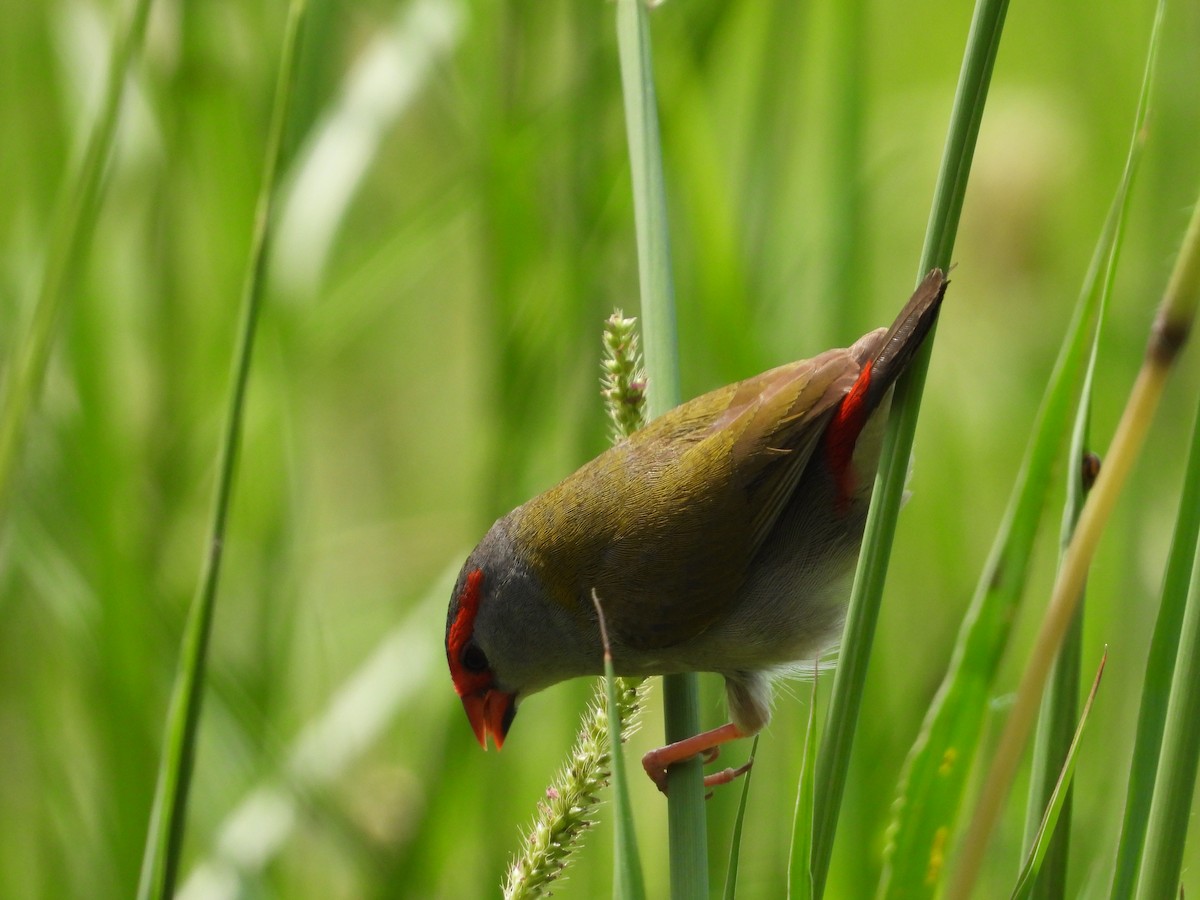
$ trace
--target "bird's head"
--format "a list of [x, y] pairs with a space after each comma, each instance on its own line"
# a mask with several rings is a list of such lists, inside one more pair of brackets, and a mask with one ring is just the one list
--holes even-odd
[[504, 742], [520, 701], [530, 694], [566, 678], [601, 671], [602, 658], [593, 621], [573, 603], [570, 592], [546, 590], [547, 579], [557, 584], [566, 582], [545, 571], [545, 560], [556, 556], [520, 543], [512, 537], [521, 508], [496, 523], [466, 560], [454, 588], [448, 610], [445, 643], [451, 677], [478, 742], [486, 749], [489, 734], [498, 750]]
[[462, 702], [474, 733], [482, 748], [486, 751], [489, 734], [499, 751], [515, 716], [518, 691], [501, 688], [488, 652], [483, 645], [488, 642], [486, 633], [480, 635], [479, 611], [488, 578], [483, 568], [473, 556], [464, 567], [455, 586], [449, 609], [446, 634], [446, 653], [454, 687]]

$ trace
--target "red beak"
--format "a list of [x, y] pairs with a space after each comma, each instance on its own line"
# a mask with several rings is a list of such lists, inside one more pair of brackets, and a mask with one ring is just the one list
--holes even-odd
[[515, 695], [489, 688], [480, 694], [471, 694], [461, 697], [468, 718], [475, 735], [482, 748], [487, 751], [487, 736], [491, 736], [498, 751], [502, 748], [503, 743], [516, 712]]

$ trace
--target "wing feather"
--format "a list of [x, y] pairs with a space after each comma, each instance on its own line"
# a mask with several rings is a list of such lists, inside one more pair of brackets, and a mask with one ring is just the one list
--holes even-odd
[[530, 560], [553, 596], [582, 615], [592, 615], [590, 593], [594, 587], [600, 595], [617, 654], [622, 646], [641, 651], [663, 648], [692, 639], [731, 611], [753, 560], [795, 492], [833, 410], [852, 385], [862, 364], [844, 348], [780, 367], [683, 404], [591, 462], [572, 477], [527, 506], [515, 520], [523, 547], [539, 548]]

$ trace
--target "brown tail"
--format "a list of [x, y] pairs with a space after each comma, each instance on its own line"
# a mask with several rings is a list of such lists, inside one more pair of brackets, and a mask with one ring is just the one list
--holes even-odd
[[908, 366], [936, 321], [945, 292], [949, 282], [942, 270], [934, 267], [923, 279], [883, 339], [881, 348], [870, 362], [864, 407], [868, 411], [875, 408], [898, 377]]
[[826, 430], [825, 439], [829, 465], [843, 502], [848, 503], [855, 480], [852, 464], [853, 453], [860, 433], [873, 412], [877, 409], [889, 389], [911, 361], [935, 322], [948, 282], [942, 270], [934, 269], [928, 273], [879, 344], [872, 342], [868, 345], [881, 347], [873, 357], [864, 360], [858, 377], [836, 410]]

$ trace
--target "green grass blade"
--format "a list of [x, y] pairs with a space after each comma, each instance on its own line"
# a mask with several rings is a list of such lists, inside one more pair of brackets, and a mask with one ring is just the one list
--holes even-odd
[[[817, 761], [812, 872], [816, 897], [823, 895], [875, 627], [919, 409], [919, 402], [932, 345], [930, 341], [897, 384], [849, 608], [826, 728]], [[1006, 0], [980, 0], [974, 13], [919, 268], [919, 277], [934, 266], [949, 267], [969, 173], [1007, 6]]]
[[814, 896], [811, 863], [815, 785], [816, 732], [817, 673], [814, 672], [807, 727], [792, 830], [791, 849], [788, 868], [788, 900], [810, 900]]
[[1200, 539], [1200, 414], [1199, 410], [1196, 417], [1177, 518], [1162, 589], [1162, 598], [1149, 650], [1119, 846], [1111, 896], [1125, 900], [1133, 896], [1158, 772], [1159, 756], [1170, 693], [1171, 675], [1175, 666], [1183, 622], [1187, 587], [1192, 574], [1194, 549]]
[[[1043, 832], [1045, 811], [1057, 795], [1061, 770], [1056, 772], [1054, 765], [1062, 766], [1071, 746], [1071, 732], [1063, 726], [1077, 710], [1082, 648], [1082, 604], [1071, 625], [1055, 663], [1049, 688], [1043, 698], [1034, 748], [1030, 788], [1026, 812], [1025, 852], [1032, 853]], [[1024, 896], [1047, 900], [1065, 897], [1073, 792], [1068, 788], [1059, 799], [1055, 825], [1047, 845], [1038, 850], [1037, 865], [1030, 876], [1033, 880], [1024, 889]]]
[[617, 0], [617, 30], [636, 223], [643, 338], [648, 380], [648, 415], [652, 420], [673, 408], [681, 401], [676, 326], [665, 181], [654, 84], [648, 16], [644, 0]]
[[1148, 67], [1134, 123], [1133, 136], [1122, 179], [1112, 203], [1032, 431], [1031, 437], [1005, 514], [958, 637], [949, 669], [907, 760], [891, 827], [879, 897], [932, 896], [940, 879], [946, 838], [953, 829], [984, 723], [984, 712], [1026, 579], [1040, 515], [1073, 400], [1073, 389], [1084, 369], [1090, 324], [1103, 297], [1101, 277], [1120, 233], [1124, 212], [1142, 153], [1150, 76]]
[[[742, 788], [738, 807], [731, 835], [730, 854], [723, 897], [727, 900], [733, 900], [736, 896], [736, 889], [742, 842], [744, 821], [750, 789], [750, 784], [754, 771], [752, 767], [742, 776]], [[750, 759], [753, 760], [757, 752], [760, 734], [756, 734], [752, 742], [750, 752]]]
[[[1190, 580], [1162, 732], [1161, 745], [1149, 811], [1136, 894], [1140, 899], [1174, 895], [1179, 886], [1179, 878], [1200, 751], [1200, 562], [1200, 542], [1196, 542], [1191, 565]], [[1200, 202], [1193, 208], [1191, 220], [1157, 320], [1151, 346], [1177, 351], [1188, 333], [1200, 291]], [[1196, 532], [1196, 504], [1185, 508], [1177, 524], [1162, 605], [1163, 609], [1179, 604], [1178, 596], [1166, 592], [1182, 590], [1182, 537]], [[1192, 451], [1193, 463], [1200, 438], [1200, 414], [1194, 425]], [[1157, 640], [1151, 651], [1168, 652]], [[1185, 489], [1196, 490], [1190, 477]], [[1153, 359], [1169, 362], [1170, 357], [1161, 355]]]
[[275, 222], [275, 206], [284, 135], [298, 64], [300, 33], [306, 7], [305, 0], [292, 0], [288, 11], [261, 188], [251, 238], [249, 265], [242, 295], [241, 312], [225, 423], [219, 449], [218, 470], [211, 520], [198, 588], [186, 621], [177, 673], [168, 712], [165, 736], [138, 891], [139, 900], [172, 896], [181, 852], [205, 677], [205, 666], [233, 486], [255, 334], [264, 291], [270, 239]]
[[[1038, 854], [1022, 896], [1035, 896], [1042, 900], [1065, 897], [1073, 793], [1067, 787], [1059, 798], [1062, 774], [1078, 733], [1075, 727], [1082, 656], [1083, 606], [1081, 602], [1054, 665], [1050, 685], [1043, 699], [1035, 742], [1026, 817], [1025, 852]], [[1104, 315], [1101, 309], [1093, 337], [1091, 354], [1078, 408], [1068, 464], [1067, 496], [1064, 511], [1061, 547], [1064, 551], [1074, 530], [1091, 479], [1085, 472], [1085, 452], [1094, 370]], [[1055, 803], [1056, 820], [1062, 827], [1052, 826], [1048, 845], [1035, 850], [1046, 829], [1045, 811]]]
[[606, 690], [611, 750], [615, 814], [614, 886], [613, 896], [622, 900], [643, 900], [645, 893], [644, 883], [629, 793], [629, 787], [621, 744], [621, 726], [615, 684], [616, 680], [610, 653], [605, 659]]
[[1155, 319], [1141, 366], [1109, 446], [1106, 459], [1082, 511], [1076, 529], [1062, 561], [1031, 652], [1020, 679], [1004, 728], [989, 766], [960, 849], [959, 860], [949, 896], [963, 898], [969, 895], [979, 874], [989, 840], [1019, 766], [1023, 750], [1036, 719], [1037, 710], [1052, 664], [1076, 609], [1086, 575], [1121, 492], [1143, 448], [1168, 380], [1192, 327], [1200, 297], [1200, 204], [1196, 207]]
[[1031, 897], [1048, 850], [1052, 843], [1073, 777], [1077, 752], [1100, 682], [1107, 658], [1107, 650], [1102, 657], [1079, 721], [1066, 753], [1061, 770], [1051, 793], [1039, 826], [1034, 836], [1025, 862], [1012, 895], [1013, 900], [1024, 900]]
[[[681, 398], [662, 153], [657, 117], [647, 8], [641, 0], [617, 0], [617, 34], [636, 217], [641, 304], [648, 385], [648, 413], [652, 419], [677, 405]], [[677, 900], [708, 897], [707, 844], [701, 761], [697, 759], [670, 768], [668, 812], [672, 896]], [[669, 744], [700, 732], [697, 676], [691, 673], [663, 677], [666, 740]]]
[[[1043, 699], [1034, 750], [1026, 817], [1026, 849], [1029, 854], [1045, 832], [1045, 812], [1059, 792], [1063, 771], [1078, 735], [1076, 727], [1082, 654], [1083, 608], [1081, 603], [1055, 662], [1050, 687]], [[1086, 373], [1078, 407], [1068, 459], [1068, 476], [1060, 548], [1065, 553], [1094, 476], [1088, 467], [1088, 435], [1094, 374], [1112, 276], [1119, 251], [1119, 238], [1109, 258], [1109, 278], [1103, 292]], [[1029, 888], [1030, 895], [1045, 900], [1065, 897], [1073, 793], [1067, 787], [1059, 800], [1055, 815], [1062, 828], [1053, 828], [1049, 845], [1040, 850]]]
[[129, 67], [142, 45], [152, 0], [135, 0], [128, 20], [111, 49], [102, 100], [77, 171], [73, 175], [57, 215], [29, 333], [23, 341], [4, 382], [3, 400], [0, 404], [0, 516], [4, 510], [29, 415], [36, 406], [61, 311], [75, 285], [93, 235], [103, 193], [104, 177], [116, 134]]
[[638, 848], [622, 748], [622, 732], [615, 676], [601, 601], [593, 589], [592, 598], [597, 612], [604, 652], [605, 688], [615, 816], [614, 830], [615, 834], [613, 896], [619, 900], [643, 900], [645, 893], [644, 883]]
[[1200, 542], [1195, 548], [1177, 659], [1163, 728], [1162, 745], [1149, 813], [1145, 842], [1136, 896], [1145, 900], [1174, 896], [1178, 890], [1183, 851], [1188, 830], [1197, 766], [1200, 761]]
[[[1044, 830], [1043, 812], [1059, 790], [1062, 768], [1073, 744], [1082, 658], [1083, 598], [1074, 616], [1054, 664], [1049, 689], [1043, 697], [1035, 743], [1026, 818], [1026, 845], [1028, 849]], [[1135, 122], [1134, 137], [1115, 204], [1120, 209], [1109, 248], [1100, 248], [1107, 258], [1091, 346], [1068, 453], [1066, 500], [1060, 537], [1060, 557], [1065, 554], [1096, 473], [1088, 470], [1089, 432], [1092, 392], [1101, 336], [1121, 250], [1132, 179], [1140, 153], [1143, 120], [1148, 96], [1149, 78], [1145, 76]], [[1067, 789], [1061, 799], [1060, 824], [1047, 847], [1043, 849], [1029, 891], [1040, 900], [1061, 900], [1066, 894], [1073, 792]]]
[[[1163, 585], [1162, 597], [1149, 651], [1127, 790], [1125, 808], [1111, 893], [1112, 900], [1127, 900], [1132, 896], [1141, 859], [1158, 765], [1171, 676], [1175, 666], [1179, 636], [1183, 621], [1186, 590], [1192, 568], [1192, 550], [1200, 534], [1200, 424], [1198, 420], [1193, 436], [1180, 505]], [[1165, 0], [1160, 0], [1156, 10], [1140, 103], [1143, 109], [1148, 105], [1148, 95], [1159, 47], [1166, 6]]]

